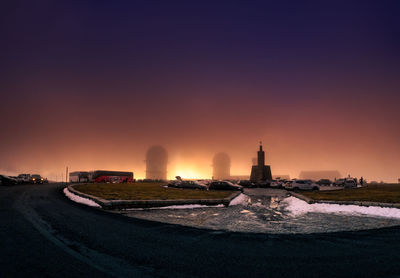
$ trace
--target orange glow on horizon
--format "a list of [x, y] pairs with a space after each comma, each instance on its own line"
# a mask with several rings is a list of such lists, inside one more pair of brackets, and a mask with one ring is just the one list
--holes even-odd
[[179, 176], [184, 179], [211, 179], [211, 169], [206, 169], [202, 168], [192, 167], [188, 165], [189, 166], [177, 166], [175, 170], [170, 171], [170, 174], [168, 174], [168, 179], [174, 180], [176, 176]]

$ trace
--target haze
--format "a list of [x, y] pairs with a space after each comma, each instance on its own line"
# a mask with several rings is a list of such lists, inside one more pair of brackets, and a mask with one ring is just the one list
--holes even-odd
[[69, 166], [71, 171], [101, 169], [134, 171], [136, 179], [145, 177], [145, 151], [152, 145], [163, 145], [169, 153], [168, 176], [210, 178], [212, 174], [212, 156], [221, 151], [230, 154], [232, 161], [231, 174], [250, 174], [251, 160], [256, 154], [259, 140], [263, 142], [267, 163], [271, 165], [273, 174], [287, 174], [296, 178], [301, 170], [338, 170], [344, 175], [362, 176], [370, 180], [398, 181], [400, 162], [399, 72], [400, 26], [398, 1], [374, 1], [315, 3], [300, 4], [297, 0], [283, 3], [257, 1], [252, 3], [210, 2], [187, 3], [148, 1], [141, 2], [59, 1], [13, 1], [4, 8], [1, 23], [4, 43], [1, 50], [0, 172], [7, 174], [36, 172], [53, 179]]

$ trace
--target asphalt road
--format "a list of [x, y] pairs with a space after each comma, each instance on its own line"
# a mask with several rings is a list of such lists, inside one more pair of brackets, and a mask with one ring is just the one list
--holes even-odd
[[163, 277], [400, 277], [400, 227], [395, 227], [376, 230], [322, 234], [298, 235], [247, 234], [204, 230], [140, 220], [106, 212], [74, 203], [64, 197], [60, 185], [50, 184], [8, 187], [0, 186], [0, 277]]

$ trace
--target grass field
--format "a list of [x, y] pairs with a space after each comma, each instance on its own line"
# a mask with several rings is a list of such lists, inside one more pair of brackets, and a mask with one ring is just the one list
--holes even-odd
[[115, 184], [107, 183], [99, 183], [95, 184], [81, 184], [72, 186], [78, 191], [108, 200], [166, 200], [189, 199], [220, 199], [225, 198], [231, 195], [233, 191], [211, 191], [199, 190], [185, 189], [167, 188], [161, 187], [162, 183], [119, 183]]
[[329, 191], [304, 192], [300, 193], [306, 196], [315, 200], [321, 200], [344, 201], [367, 201], [371, 202], [394, 203], [400, 203], [400, 184], [371, 184], [361, 188]]

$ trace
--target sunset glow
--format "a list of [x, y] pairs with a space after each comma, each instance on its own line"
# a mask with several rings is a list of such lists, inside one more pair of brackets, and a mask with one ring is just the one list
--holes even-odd
[[[232, 174], [250, 174], [251, 160], [256, 154], [258, 142], [263, 140], [267, 160], [273, 172], [297, 177], [302, 170], [337, 170], [343, 175], [363, 176], [369, 180], [396, 182], [400, 175], [400, 119], [398, 115], [400, 62], [398, 33], [394, 23], [399, 21], [389, 7], [378, 9], [373, 5], [348, 5], [344, 8], [339, 4], [304, 6], [296, 4], [295, 10], [279, 4], [266, 7], [259, 3], [241, 8], [232, 4], [207, 6], [197, 4], [149, 6], [127, 3], [111, 8], [90, 1], [83, 5], [68, 4], [40, 9], [33, 4], [9, 8], [14, 19], [8, 19], [10, 28], [4, 35], [9, 47], [3, 59], [2, 88], [0, 171], [5, 174], [39, 173], [52, 179], [60, 178], [67, 165], [76, 170], [112, 169], [133, 171], [138, 179], [145, 176], [145, 151], [154, 144], [163, 145], [169, 153], [168, 178], [174, 178], [178, 174], [192, 178], [210, 178], [212, 174], [212, 156], [218, 152], [226, 152], [232, 159]], [[160, 14], [158, 19], [149, 23], [142, 18], [151, 14]], [[201, 11], [195, 18], [190, 15], [195, 10]], [[44, 10], [53, 16], [43, 16]]]

